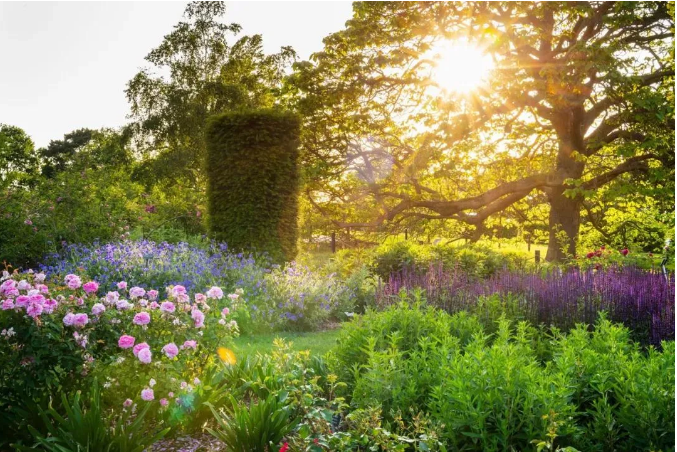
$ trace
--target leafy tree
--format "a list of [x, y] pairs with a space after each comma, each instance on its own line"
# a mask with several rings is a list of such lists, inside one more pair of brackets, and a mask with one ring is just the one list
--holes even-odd
[[[303, 138], [308, 193], [318, 207], [327, 210], [332, 201], [360, 200], [360, 213], [373, 212], [367, 220], [349, 221], [333, 216], [335, 226], [372, 227], [403, 218], [456, 220], [474, 226], [479, 236], [497, 215], [526, 213], [525, 224], [530, 221], [530, 211], [543, 202], [548, 205], [549, 260], [559, 260], [575, 253], [583, 203], [596, 199], [601, 188], [612, 184], [666, 200], [664, 205], [674, 205], [674, 10], [671, 3], [647, 2], [357, 2], [347, 28], [325, 38], [325, 48], [308, 62], [299, 63], [287, 89], [291, 100], [306, 119]], [[481, 88], [466, 94], [444, 91], [436, 71], [436, 49], [446, 42], [470, 42], [492, 57], [495, 70]], [[371, 177], [374, 168], [384, 168], [378, 177]], [[458, 71], [463, 71], [463, 61], [458, 61]]]
[[21, 128], [15, 126], [0, 124], [0, 186], [5, 187], [13, 183], [21, 184], [27, 182], [27, 178], [36, 174], [39, 168], [39, 164], [33, 141]]
[[146, 181], [154, 179], [170, 182], [186, 180], [193, 186], [201, 186], [202, 161], [205, 155], [204, 132], [207, 118], [213, 114], [241, 109], [269, 107], [274, 104], [276, 90], [282, 79], [285, 68], [296, 55], [290, 47], [282, 47], [280, 54], [264, 55], [261, 35], [242, 36], [229, 46], [228, 38], [239, 34], [242, 28], [237, 24], [223, 24], [221, 20], [227, 9], [223, 2], [193, 2], [187, 6], [184, 15], [186, 20], [178, 23], [157, 48], [153, 49], [145, 58], [152, 67], [141, 70], [128, 84], [126, 94], [131, 106], [132, 126], [146, 160], [138, 172]]
[[114, 167], [131, 164], [133, 158], [129, 147], [130, 135], [128, 129], [117, 131], [110, 129], [95, 130], [84, 128], [65, 134], [63, 140], [52, 140], [48, 146], [38, 150], [44, 164], [42, 168], [42, 174], [49, 178], [53, 178], [59, 173], [69, 169], [76, 170], [81, 170], [92, 167]]

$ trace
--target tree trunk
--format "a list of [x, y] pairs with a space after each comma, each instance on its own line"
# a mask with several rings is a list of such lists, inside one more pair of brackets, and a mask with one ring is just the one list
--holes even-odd
[[580, 221], [580, 201], [566, 197], [563, 193], [566, 187], [555, 187], [548, 195], [550, 207], [549, 222], [549, 239], [548, 248], [546, 256], [546, 261], [562, 261], [567, 255], [571, 256], [575, 255], [576, 249], [576, 243], [579, 231]]
[[[565, 196], [564, 191], [568, 188], [564, 184], [560, 186], [551, 188], [547, 193], [550, 206], [549, 223], [549, 240], [546, 261], [561, 261], [568, 256], [574, 256], [576, 251], [576, 244], [579, 232], [581, 200]], [[554, 120], [553, 124], [559, 139], [559, 146], [556, 165], [557, 174], [564, 180], [569, 179], [577, 179], [581, 177], [585, 168], [585, 164], [574, 156], [575, 152], [583, 152], [585, 148], [581, 125], [582, 109], [574, 108]]]

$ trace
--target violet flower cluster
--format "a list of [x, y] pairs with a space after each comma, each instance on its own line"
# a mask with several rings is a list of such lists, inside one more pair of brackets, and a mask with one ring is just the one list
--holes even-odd
[[569, 329], [577, 323], [593, 324], [601, 311], [607, 311], [610, 320], [623, 323], [633, 331], [637, 339], [646, 344], [660, 345], [662, 340], [675, 340], [675, 283], [674, 274], [668, 276], [631, 267], [615, 267], [603, 270], [571, 268], [565, 271], [557, 269], [542, 273], [515, 272], [506, 270], [498, 272], [487, 279], [475, 279], [457, 268], [445, 269], [439, 265], [430, 267], [426, 273], [405, 270], [391, 274], [387, 281], [380, 284], [376, 293], [376, 305], [387, 305], [396, 300], [400, 291], [422, 290], [428, 302], [450, 312], [472, 309], [480, 298], [496, 294], [502, 298], [516, 298], [520, 315], [535, 324], [553, 325], [563, 329]]

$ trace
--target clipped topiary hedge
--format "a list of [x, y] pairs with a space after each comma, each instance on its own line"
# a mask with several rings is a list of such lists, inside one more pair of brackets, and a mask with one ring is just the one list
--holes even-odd
[[255, 111], [231, 112], [211, 117], [208, 122], [206, 134], [207, 150], [206, 168], [208, 179], [209, 232], [212, 238], [225, 242], [233, 249], [268, 253], [274, 262], [292, 261], [296, 255], [299, 178], [298, 168], [300, 121], [293, 113], [274, 110], [257, 110]]

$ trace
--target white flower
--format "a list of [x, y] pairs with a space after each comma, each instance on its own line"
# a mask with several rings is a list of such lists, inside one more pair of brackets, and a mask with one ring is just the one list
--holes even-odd
[[235, 290], [235, 294], [239, 295], [243, 295], [244, 294], [244, 290], [242, 288], [238, 288]]
[[152, 378], [151, 378], [149, 382], [149, 386], [152, 387], [154, 387], [156, 383], [156, 380]]
[[217, 322], [222, 325], [226, 325], [226, 323], [225, 319], [221, 318], [223, 319], [221, 319]]

